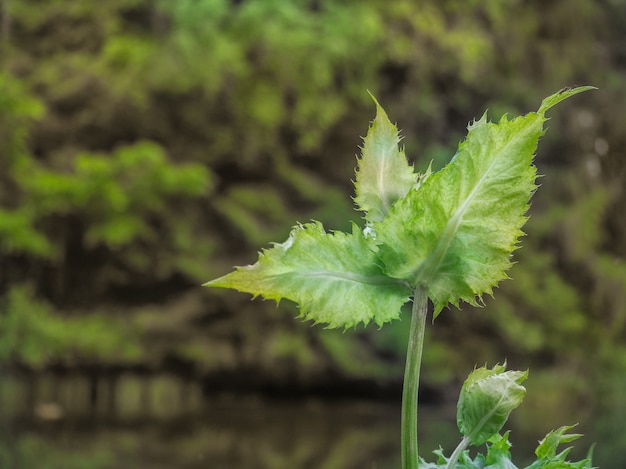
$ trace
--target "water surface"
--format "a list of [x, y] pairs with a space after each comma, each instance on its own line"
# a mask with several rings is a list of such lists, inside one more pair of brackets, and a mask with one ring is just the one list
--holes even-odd
[[[146, 377], [128, 376], [116, 379], [115, 386], [105, 381], [98, 384], [96, 395], [82, 377], [42, 377], [35, 380], [5, 376], [0, 387], [0, 469], [338, 469], [396, 469], [400, 467], [399, 454], [400, 402], [325, 400], [311, 398], [279, 399], [222, 394], [204, 398], [197, 385], [186, 383], [169, 376]], [[612, 415], [601, 419], [606, 425], [594, 426], [584, 421], [577, 430], [588, 434], [571, 456], [582, 457], [595, 437], [611, 436], [612, 441], [596, 449], [596, 462], [606, 469], [623, 469], [626, 458], [626, 430], [623, 424], [626, 416]], [[448, 455], [458, 442], [454, 406], [420, 406], [420, 454], [429, 456], [440, 444]], [[549, 414], [538, 417], [525, 414], [522, 407], [510, 422], [515, 460], [520, 467], [531, 458], [536, 443], [546, 426], [556, 427], [571, 421], [552, 422]]]

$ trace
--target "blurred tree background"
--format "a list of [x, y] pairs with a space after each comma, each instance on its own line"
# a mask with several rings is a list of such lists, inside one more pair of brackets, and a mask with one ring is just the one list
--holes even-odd
[[554, 113], [536, 159], [543, 185], [535, 197], [517, 265], [483, 310], [445, 311], [428, 332], [424, 370], [425, 389], [450, 389], [477, 363], [507, 360], [513, 366], [530, 367], [540, 383], [560, 382], [557, 398], [545, 392], [533, 404], [538, 411], [551, 411], [554, 401], [573, 407], [603, 405], [594, 392], [619, 393], [624, 385], [604, 377], [626, 373], [626, 130], [626, 2], [622, 0], [394, 0], [106, 0], [0, 0], [0, 360], [5, 366], [26, 368], [171, 370], [202, 381], [205, 389], [326, 392], [353, 395], [398, 394], [409, 320], [345, 332], [327, 330], [294, 320], [295, 307], [254, 301], [237, 293], [205, 291], [198, 285], [237, 266], [254, 262], [258, 250], [272, 241], [283, 241], [295, 221], [321, 220], [328, 229], [348, 229], [350, 220], [360, 221], [351, 201], [355, 156], [375, 109], [365, 90], [373, 92], [402, 131], [408, 157], [419, 167], [441, 167], [452, 157], [469, 121], [488, 109], [492, 120], [537, 109], [542, 98], [564, 86], [590, 84], [601, 89], [569, 100]]

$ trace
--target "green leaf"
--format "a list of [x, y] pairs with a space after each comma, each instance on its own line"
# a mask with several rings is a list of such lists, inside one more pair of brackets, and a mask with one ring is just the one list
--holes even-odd
[[488, 122], [486, 116], [470, 125], [468, 136], [449, 165], [437, 173], [416, 174], [398, 147], [399, 137], [397, 130], [377, 102], [377, 115], [366, 137], [356, 176], [356, 204], [366, 215], [368, 237], [354, 225], [352, 234], [326, 233], [319, 222], [296, 227], [287, 241], [261, 253], [258, 262], [206, 284], [215, 287], [233, 288], [278, 301], [285, 297], [299, 304], [303, 316], [333, 327], [348, 327], [373, 321], [379, 325], [398, 317], [400, 309], [417, 287], [424, 287], [435, 306], [434, 317], [450, 302], [458, 306], [460, 299], [475, 305], [484, 293], [490, 294], [511, 264], [511, 254], [517, 246], [530, 197], [535, 189], [536, 172], [532, 161], [539, 137], [543, 134], [544, 112], [564, 99], [590, 87], [562, 91], [545, 99], [539, 111], [510, 121], [505, 117], [497, 124]]
[[377, 262], [376, 247], [371, 238], [366, 237], [358, 226], [353, 225], [353, 234], [340, 232], [326, 233], [319, 222], [295, 226], [287, 241], [261, 253], [258, 262], [251, 266], [239, 267], [233, 272], [210, 282], [204, 286], [231, 288], [278, 301], [284, 297], [298, 303], [303, 316], [318, 323], [326, 323], [330, 327], [352, 327], [360, 322], [367, 323], [372, 321], [380, 325], [398, 317], [402, 306], [409, 300], [411, 290], [402, 282], [385, 276]]
[[[440, 448], [434, 452], [438, 459], [435, 463], [427, 462], [420, 458], [419, 469], [447, 469], [451, 467], [455, 469], [518, 469], [511, 459], [510, 450], [512, 446], [508, 439], [509, 431], [502, 435], [497, 433], [487, 440], [487, 450], [485, 455], [478, 453], [473, 460], [467, 450], [463, 450], [456, 462], [446, 456]], [[559, 444], [574, 440], [581, 435], [568, 435], [564, 433], [573, 427], [563, 427], [550, 433], [541, 442], [536, 451], [538, 459], [524, 469], [598, 469], [592, 467], [591, 454], [581, 461], [572, 462], [565, 460], [571, 448], [566, 449], [557, 455], [556, 453]], [[482, 369], [478, 374], [484, 379], [494, 370]]]
[[569, 447], [557, 454], [557, 449], [559, 445], [573, 441], [581, 437], [581, 434], [567, 434], [566, 432], [575, 426], [564, 426], [547, 434], [540, 442], [535, 452], [538, 459], [525, 469], [592, 469], [591, 453], [584, 459], [577, 462], [570, 462], [565, 459], [573, 447]]
[[575, 427], [573, 426], [563, 426], [549, 433], [541, 440], [539, 445], [535, 451], [536, 456], [539, 458], [550, 458], [555, 456], [557, 448], [560, 444], [570, 442], [582, 437], [582, 434], [566, 434], [565, 432]]
[[576, 88], [567, 87], [562, 89], [556, 93], [548, 97], [543, 100], [538, 112], [540, 114], [544, 114], [548, 110], [557, 104], [566, 99], [572, 96], [585, 91], [594, 90], [598, 88], [591, 86], [582, 86], [580, 87], [574, 87]]
[[490, 438], [487, 447], [486, 465], [491, 469], [517, 469], [517, 467], [511, 460], [510, 449], [512, 446], [508, 439], [509, 432], [507, 432], [503, 435], [497, 434]]
[[538, 140], [543, 133], [544, 112], [563, 99], [589, 88], [562, 91], [544, 100], [539, 112], [509, 120], [504, 116], [499, 123], [488, 122], [486, 115], [470, 125], [467, 138], [460, 146], [452, 161], [443, 170], [431, 175], [392, 207], [384, 221], [373, 224], [387, 275], [405, 280], [413, 286], [423, 285], [435, 306], [434, 317], [449, 303], [458, 306], [460, 299], [476, 306], [484, 293], [492, 294], [492, 289], [501, 280], [507, 278], [506, 271], [511, 265], [511, 253], [516, 249], [531, 197], [535, 189], [536, 168], [532, 164]]
[[416, 184], [416, 175], [412, 166], [408, 164], [404, 151], [399, 149], [400, 138], [397, 127], [390, 122], [386, 113], [373, 96], [372, 97], [376, 105], [377, 114], [365, 138], [361, 156], [358, 160], [358, 166], [355, 185], [356, 193], [355, 202], [359, 209], [366, 212], [365, 218], [368, 222], [381, 221], [386, 215], [392, 205], [399, 199], [404, 197]]
[[527, 391], [521, 384], [528, 376], [528, 371], [505, 371], [505, 365], [496, 365], [492, 370], [484, 367], [474, 370], [464, 382], [460, 395], [457, 407], [457, 422], [459, 430], [474, 445], [481, 445], [487, 441], [499, 432], [513, 410], [520, 405]]

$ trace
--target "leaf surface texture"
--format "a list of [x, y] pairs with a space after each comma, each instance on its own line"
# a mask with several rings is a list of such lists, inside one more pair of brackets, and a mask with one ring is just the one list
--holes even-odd
[[352, 233], [335, 232], [327, 234], [318, 222], [294, 227], [287, 241], [262, 252], [254, 265], [237, 268], [234, 272], [206, 284], [210, 286], [232, 288], [279, 301], [284, 297], [299, 304], [302, 316], [332, 327], [351, 327], [361, 322], [368, 323], [372, 321], [379, 325], [399, 317], [401, 308], [409, 299], [411, 291], [406, 284], [385, 276], [377, 262], [376, 247], [370, 238], [365, 237], [360, 229], [355, 225]]

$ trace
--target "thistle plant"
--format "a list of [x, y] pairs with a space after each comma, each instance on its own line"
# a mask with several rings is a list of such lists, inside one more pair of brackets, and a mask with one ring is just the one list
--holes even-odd
[[[429, 299], [433, 306], [433, 321], [449, 303], [456, 306], [462, 301], [475, 306], [482, 304], [484, 294], [490, 295], [512, 265], [511, 255], [518, 247], [530, 199], [537, 188], [533, 160], [539, 139], [544, 133], [545, 113], [561, 101], [593, 87], [565, 88], [544, 99], [538, 110], [511, 120], [505, 116], [497, 123], [488, 121], [486, 114], [469, 125], [467, 136], [448, 165], [435, 173], [429, 168], [421, 175], [408, 163], [400, 143], [399, 131], [375, 99], [377, 114], [366, 135], [356, 171], [354, 200], [357, 210], [364, 212], [364, 229], [353, 223], [351, 232], [328, 231], [318, 222], [295, 225], [287, 240], [261, 252], [258, 261], [210, 282], [205, 286], [231, 288], [278, 301], [285, 298], [298, 304], [302, 317], [332, 328], [347, 328], [372, 322], [380, 326], [399, 318], [403, 304], [413, 302], [402, 401], [401, 444], [402, 469], [515, 467], [510, 460], [508, 434], [499, 434], [511, 411], [521, 404], [526, 391], [522, 384], [528, 372], [506, 370], [504, 365], [475, 369], [462, 386], [457, 409], [457, 423], [463, 438], [449, 458], [437, 451], [438, 462], [428, 463], [418, 456], [417, 408], [420, 368]], [[557, 454], [557, 446], [580, 436], [565, 434], [570, 427], [562, 427], [546, 436], [537, 449], [537, 461], [527, 468], [591, 468], [591, 457], [573, 464], [565, 460], [569, 449]], [[487, 444], [487, 453], [471, 459], [466, 447]]]

